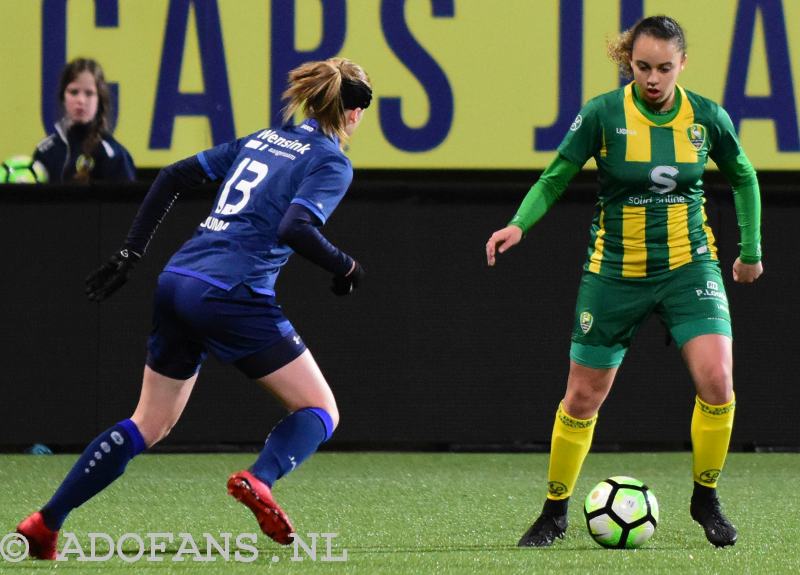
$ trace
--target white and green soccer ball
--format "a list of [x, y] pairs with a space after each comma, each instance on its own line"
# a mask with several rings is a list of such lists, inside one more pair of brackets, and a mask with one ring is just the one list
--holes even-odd
[[600, 482], [594, 487], [586, 498], [584, 506], [584, 513], [589, 531], [594, 540], [602, 546], [609, 548], [636, 548], [641, 546], [653, 536], [659, 519], [659, 508], [655, 495], [645, 484], [634, 478], [623, 476], [615, 476]]
[[47, 169], [38, 161], [34, 161], [30, 156], [20, 155], [16, 155], [5, 159], [0, 164], [0, 183], [46, 183], [48, 179]]

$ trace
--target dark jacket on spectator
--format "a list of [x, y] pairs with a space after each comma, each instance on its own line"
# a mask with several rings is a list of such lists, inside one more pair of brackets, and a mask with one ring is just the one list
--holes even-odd
[[[87, 161], [82, 149], [82, 144], [88, 130], [82, 125], [72, 126], [68, 131], [61, 122], [54, 125], [55, 131], [38, 144], [33, 158], [42, 163], [48, 172], [48, 181], [52, 183], [67, 183], [73, 181], [80, 163]], [[133, 181], [135, 177], [135, 167], [129, 152], [109, 134], [104, 134], [102, 140], [95, 148], [90, 161], [89, 179], [109, 181]]]

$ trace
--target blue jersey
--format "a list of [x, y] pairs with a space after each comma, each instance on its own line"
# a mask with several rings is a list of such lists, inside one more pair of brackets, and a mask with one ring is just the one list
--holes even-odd
[[267, 129], [199, 153], [197, 157], [208, 176], [215, 180], [223, 178], [210, 215], [199, 226], [195, 234], [170, 259], [164, 270], [197, 278], [227, 291], [242, 283], [259, 293], [274, 295], [274, 282], [293, 250], [278, 240], [278, 227], [290, 203], [302, 204], [324, 223], [342, 199], [352, 181], [352, 167], [350, 161], [339, 148], [337, 141], [321, 132], [316, 121], [310, 119], [297, 126], [286, 126], [280, 129]]

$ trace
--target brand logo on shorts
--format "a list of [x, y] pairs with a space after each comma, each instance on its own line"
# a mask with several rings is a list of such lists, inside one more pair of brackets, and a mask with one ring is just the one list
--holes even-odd
[[586, 334], [591, 330], [593, 323], [593, 317], [591, 313], [587, 311], [583, 311], [580, 315], [579, 321], [582, 332]]
[[723, 289], [720, 288], [718, 282], [707, 280], [705, 289], [699, 288], [694, 290], [699, 299], [713, 298], [727, 303], [727, 297]]

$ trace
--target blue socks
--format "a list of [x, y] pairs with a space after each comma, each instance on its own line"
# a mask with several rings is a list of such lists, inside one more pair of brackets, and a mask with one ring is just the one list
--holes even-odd
[[271, 431], [257, 460], [250, 470], [257, 477], [271, 487], [275, 481], [293, 470], [316, 451], [320, 444], [329, 439], [333, 432], [333, 423], [329, 414], [321, 408], [303, 408], [290, 414], [278, 423]]
[[110, 484], [123, 473], [128, 462], [145, 449], [144, 439], [133, 421], [125, 419], [100, 434], [88, 445], [51, 499], [41, 510], [46, 526], [53, 531], [60, 529], [69, 512], [83, 504]]
[[[52, 530], [59, 530], [70, 512], [84, 503], [101, 491], [122, 475], [129, 461], [145, 449], [144, 439], [134, 423], [129, 419], [120, 422], [100, 434], [88, 445], [51, 499], [41, 510], [46, 526]], [[270, 487], [280, 478], [294, 469], [316, 451], [320, 444], [329, 439], [334, 429], [331, 417], [325, 410], [318, 408], [304, 408], [290, 414], [275, 426], [267, 438], [265, 446], [250, 471]]]

